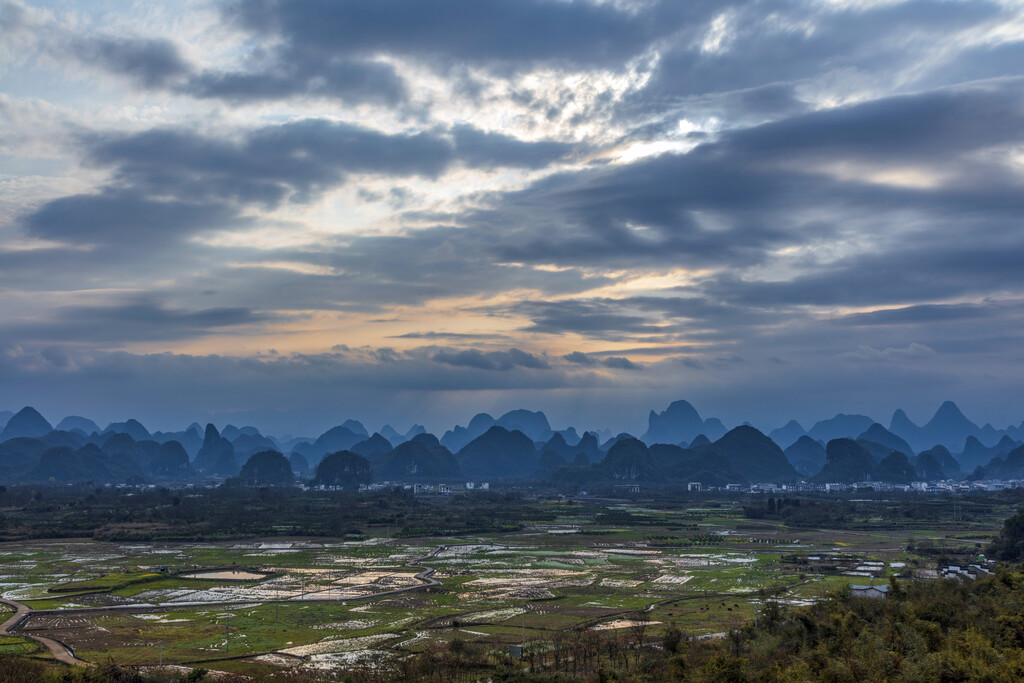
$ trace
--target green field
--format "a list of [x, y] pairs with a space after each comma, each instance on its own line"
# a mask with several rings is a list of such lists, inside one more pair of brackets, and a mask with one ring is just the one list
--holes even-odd
[[[90, 541], [29, 541], [0, 545], [0, 563], [7, 578], [3, 594], [42, 611], [29, 617], [29, 628], [65, 642], [84, 660], [132, 665], [179, 664], [261, 675], [287, 668], [315, 675], [326, 670], [376, 665], [407, 653], [428, 652], [459, 639], [501, 652], [524, 638], [539, 647], [566, 632], [626, 633], [642, 626], [652, 636], [673, 625], [691, 636], [715, 636], [753, 621], [767, 598], [784, 605], [805, 605], [848, 583], [884, 583], [892, 573], [910, 579], [936, 566], [937, 554], [976, 555], [976, 540], [997, 531], [998, 517], [973, 522], [970, 529], [940, 523], [886, 526], [877, 510], [865, 509], [859, 522], [834, 529], [791, 527], [779, 520], [746, 518], [740, 505], [719, 502], [715, 507], [622, 504], [593, 506], [555, 500], [538, 503], [538, 520], [513, 533], [390, 539], [377, 531], [361, 541], [297, 538], [273, 538], [211, 543], [114, 543]], [[34, 642], [19, 637], [0, 640], [0, 653], [28, 654], [38, 649]], [[435, 569], [440, 586], [426, 587], [413, 576], [426, 565]], [[636, 526], [622, 526], [623, 519], [637, 519]], [[569, 524], [576, 533], [562, 533]]]

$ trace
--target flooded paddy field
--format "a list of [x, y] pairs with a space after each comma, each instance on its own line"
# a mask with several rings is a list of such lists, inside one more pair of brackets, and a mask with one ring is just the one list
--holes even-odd
[[[566, 632], [616, 633], [642, 628], [652, 635], [671, 624], [696, 637], [722, 633], [751, 621], [767, 599], [786, 605], [806, 604], [847, 583], [885, 583], [891, 573], [909, 577], [931, 562], [915, 554], [905, 532], [789, 529], [774, 521], [746, 520], [730, 509], [654, 511], [623, 505], [621, 511], [655, 518], [643, 527], [605, 525], [583, 515], [533, 525], [513, 533], [452, 537], [390, 538], [383, 535], [352, 543], [322, 539], [274, 539], [212, 543], [110, 543], [74, 540], [0, 544], [0, 597], [31, 609], [1, 648], [33, 648], [32, 636], [45, 636], [63, 643], [82, 660], [148, 666], [162, 663], [248, 673], [295, 669], [313, 674], [383, 664], [409, 653], [425, 651], [459, 639], [500, 649], [521, 641], [544, 642]], [[572, 522], [574, 533], [548, 533]]]

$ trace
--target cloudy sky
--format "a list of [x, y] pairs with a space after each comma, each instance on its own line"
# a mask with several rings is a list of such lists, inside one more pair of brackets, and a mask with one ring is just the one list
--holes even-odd
[[705, 0], [299, 0], [0, 2], [0, 410], [33, 404], [54, 420], [73, 412], [102, 421], [133, 416], [162, 429], [210, 415], [219, 423], [255, 422], [277, 431], [312, 432], [348, 417], [405, 428], [415, 420], [437, 431], [483, 410], [544, 409], [556, 426], [642, 431], [648, 410], [685, 397], [704, 414], [772, 429], [792, 416], [806, 423], [841, 412], [866, 412], [885, 422], [897, 406], [922, 422], [948, 397], [979, 422], [1020, 423], [1024, 358], [1024, 3], [1017, 1]]

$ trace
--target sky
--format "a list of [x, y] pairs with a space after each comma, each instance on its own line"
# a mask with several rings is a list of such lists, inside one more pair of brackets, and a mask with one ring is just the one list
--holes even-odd
[[643, 432], [648, 411], [686, 398], [704, 415], [773, 429], [793, 417], [808, 425], [839, 412], [869, 414], [885, 424], [896, 407], [923, 423], [945, 398], [955, 400], [970, 418], [1003, 427], [1024, 417], [1024, 2], [927, 0], [690, 1], [666, 0], [294, 0], [25, 2], [0, 0], [0, 410], [32, 404], [52, 419], [78, 413], [101, 422], [136, 417], [153, 428], [179, 428], [197, 418], [312, 435], [348, 418], [405, 429], [415, 421], [439, 432], [482, 411], [544, 410], [555, 427]]

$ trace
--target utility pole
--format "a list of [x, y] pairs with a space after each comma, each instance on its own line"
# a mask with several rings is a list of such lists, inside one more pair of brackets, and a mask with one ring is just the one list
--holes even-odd
[[226, 617], [226, 654], [230, 655], [230, 617]]

